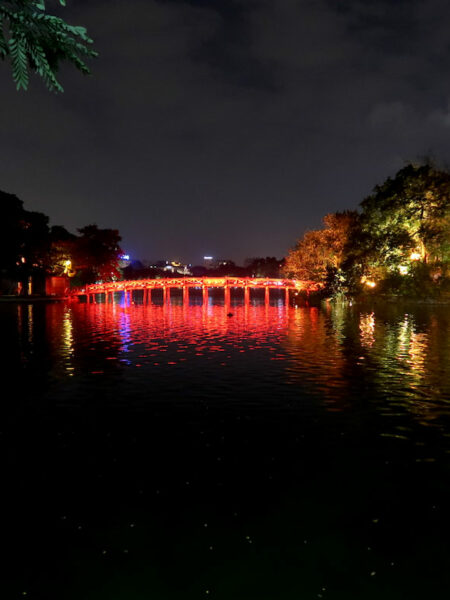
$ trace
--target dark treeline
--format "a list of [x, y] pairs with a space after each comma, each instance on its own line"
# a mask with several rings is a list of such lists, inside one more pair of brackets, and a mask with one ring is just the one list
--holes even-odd
[[26, 294], [31, 290], [39, 295], [45, 292], [45, 281], [48, 276], [70, 276], [75, 285], [81, 285], [105, 278], [119, 277], [120, 237], [118, 230], [100, 229], [95, 225], [88, 225], [78, 230], [78, 235], [74, 235], [61, 226], [49, 227], [49, 217], [42, 213], [24, 210], [22, 201], [14, 195], [0, 191], [1, 218], [0, 223], [0, 294]]
[[360, 203], [361, 211], [347, 211], [326, 215], [323, 229], [307, 232], [286, 257], [285, 272], [286, 276], [315, 281], [323, 284], [325, 296], [363, 296], [369, 294], [380, 294], [426, 297], [438, 296], [450, 292], [450, 174], [447, 170], [439, 169], [429, 162], [422, 164], [408, 164], [381, 185], [375, 187], [374, 192]]

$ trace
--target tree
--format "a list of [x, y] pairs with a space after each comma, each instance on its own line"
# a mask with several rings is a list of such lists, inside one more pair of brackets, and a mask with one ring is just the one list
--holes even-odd
[[76, 251], [76, 246], [78, 238], [61, 226], [52, 226], [50, 232], [50, 247], [48, 256], [47, 267], [48, 273], [57, 276], [67, 276], [71, 277], [75, 275], [75, 267], [74, 263]]
[[80, 283], [92, 283], [99, 279], [105, 281], [117, 279], [121, 277], [119, 269], [119, 260], [122, 253], [119, 243], [121, 240], [118, 230], [108, 229], [99, 229], [97, 225], [92, 224], [77, 230], [81, 235], [77, 239], [74, 253], [75, 269], [80, 272]]
[[422, 165], [409, 164], [398, 172], [394, 178], [389, 178], [380, 186], [376, 186], [373, 193], [361, 203], [362, 211], [360, 223], [362, 236], [366, 243], [365, 253], [370, 256], [372, 264], [382, 264], [389, 269], [396, 269], [403, 264], [408, 263], [411, 256], [424, 263], [441, 261], [445, 259], [446, 238], [448, 240], [448, 216], [450, 209], [450, 173], [436, 168], [431, 164], [427, 163]]
[[381, 185], [375, 187], [374, 192], [361, 203], [362, 211], [356, 227], [352, 229], [348, 250], [343, 266], [348, 288], [355, 293], [359, 293], [368, 285], [376, 285], [376, 289], [383, 292], [416, 296], [431, 296], [445, 288], [450, 262], [450, 173], [427, 162], [419, 165], [408, 164]]
[[[0, 59], [11, 59], [13, 78], [19, 91], [28, 89], [29, 77], [29, 70], [33, 71], [40, 76], [51, 91], [63, 92], [63, 88], [56, 78], [59, 62], [69, 62], [84, 74], [91, 73], [83, 59], [99, 55], [90, 46], [93, 42], [88, 36], [85, 27], [69, 25], [63, 19], [47, 13], [44, 0], [0, 0]], [[65, 6], [65, 0], [59, 0], [60, 5]]]
[[345, 211], [326, 215], [323, 220], [324, 228], [307, 232], [297, 243], [295, 247], [291, 250], [286, 258], [284, 269], [285, 274], [289, 277], [325, 284], [332, 285], [335, 279], [340, 277], [340, 270], [343, 262], [350, 233], [358, 218], [357, 213], [353, 211]]
[[17, 196], [0, 191], [1, 218], [0, 223], [0, 276], [3, 281], [1, 289], [12, 290], [19, 281], [24, 292], [30, 277], [44, 279], [46, 264], [50, 242], [49, 236], [48, 217], [42, 213], [27, 211], [23, 208], [23, 203]]

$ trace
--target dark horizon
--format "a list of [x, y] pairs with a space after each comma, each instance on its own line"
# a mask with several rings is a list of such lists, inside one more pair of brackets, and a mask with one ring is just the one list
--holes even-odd
[[200, 264], [205, 254], [242, 263], [249, 256], [275, 256], [280, 259], [306, 230], [320, 227], [325, 213], [356, 208], [361, 200], [407, 161], [432, 154], [440, 164], [450, 161], [449, 110], [448, 54], [450, 5], [442, 0], [428, 2], [383, 0], [369, 4], [353, 0], [344, 7], [332, 0], [320, 0], [314, 3], [181, 0], [112, 2], [71, 2], [61, 13], [69, 23], [85, 25], [101, 57], [89, 62], [93, 75], [86, 78], [67, 66], [59, 74], [66, 93], [51, 95], [34, 75], [28, 92], [16, 92], [7, 61], [0, 68], [3, 110], [0, 116], [3, 147], [0, 189], [18, 195], [27, 210], [41, 211], [50, 216], [52, 224], [60, 224], [72, 231], [89, 223], [121, 231], [124, 251], [137, 259], [177, 258], [187, 263]]

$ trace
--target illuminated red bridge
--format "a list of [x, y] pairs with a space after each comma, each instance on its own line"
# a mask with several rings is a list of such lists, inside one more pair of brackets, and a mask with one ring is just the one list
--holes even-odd
[[188, 302], [190, 288], [202, 289], [204, 304], [208, 298], [208, 288], [223, 288], [225, 303], [229, 303], [231, 289], [243, 289], [245, 303], [250, 302], [250, 289], [265, 289], [265, 302], [269, 302], [271, 289], [284, 290], [285, 294], [285, 302], [288, 306], [290, 292], [306, 291], [307, 294], [320, 288], [318, 284], [314, 282], [289, 279], [255, 278], [229, 277], [184, 277], [182, 278], [144, 279], [137, 280], [108, 282], [95, 284], [72, 290], [71, 295], [80, 297], [86, 295], [88, 302], [96, 302], [97, 294], [104, 294], [106, 302], [114, 302], [114, 293], [121, 292], [125, 294], [125, 301], [130, 301], [134, 291], [143, 291], [143, 302], [147, 305], [151, 300], [151, 294], [153, 290], [163, 290], [163, 297], [164, 301], [170, 300], [170, 289], [183, 289], [183, 302]]

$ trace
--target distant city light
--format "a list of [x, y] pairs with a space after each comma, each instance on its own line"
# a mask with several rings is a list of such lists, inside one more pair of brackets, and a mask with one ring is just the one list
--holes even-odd
[[211, 256], [204, 256], [204, 258], [203, 256], [204, 260], [211, 260], [214, 258]]
[[399, 268], [399, 270], [400, 274], [404, 275], [408, 273], [408, 267], [404, 265], [400, 265]]
[[120, 259], [125, 260], [129, 260], [130, 258], [131, 257], [127, 254], [124, 254], [120, 256]]
[[410, 259], [413, 260], [419, 260], [421, 258], [421, 254], [417, 252], [412, 252], [410, 256]]

